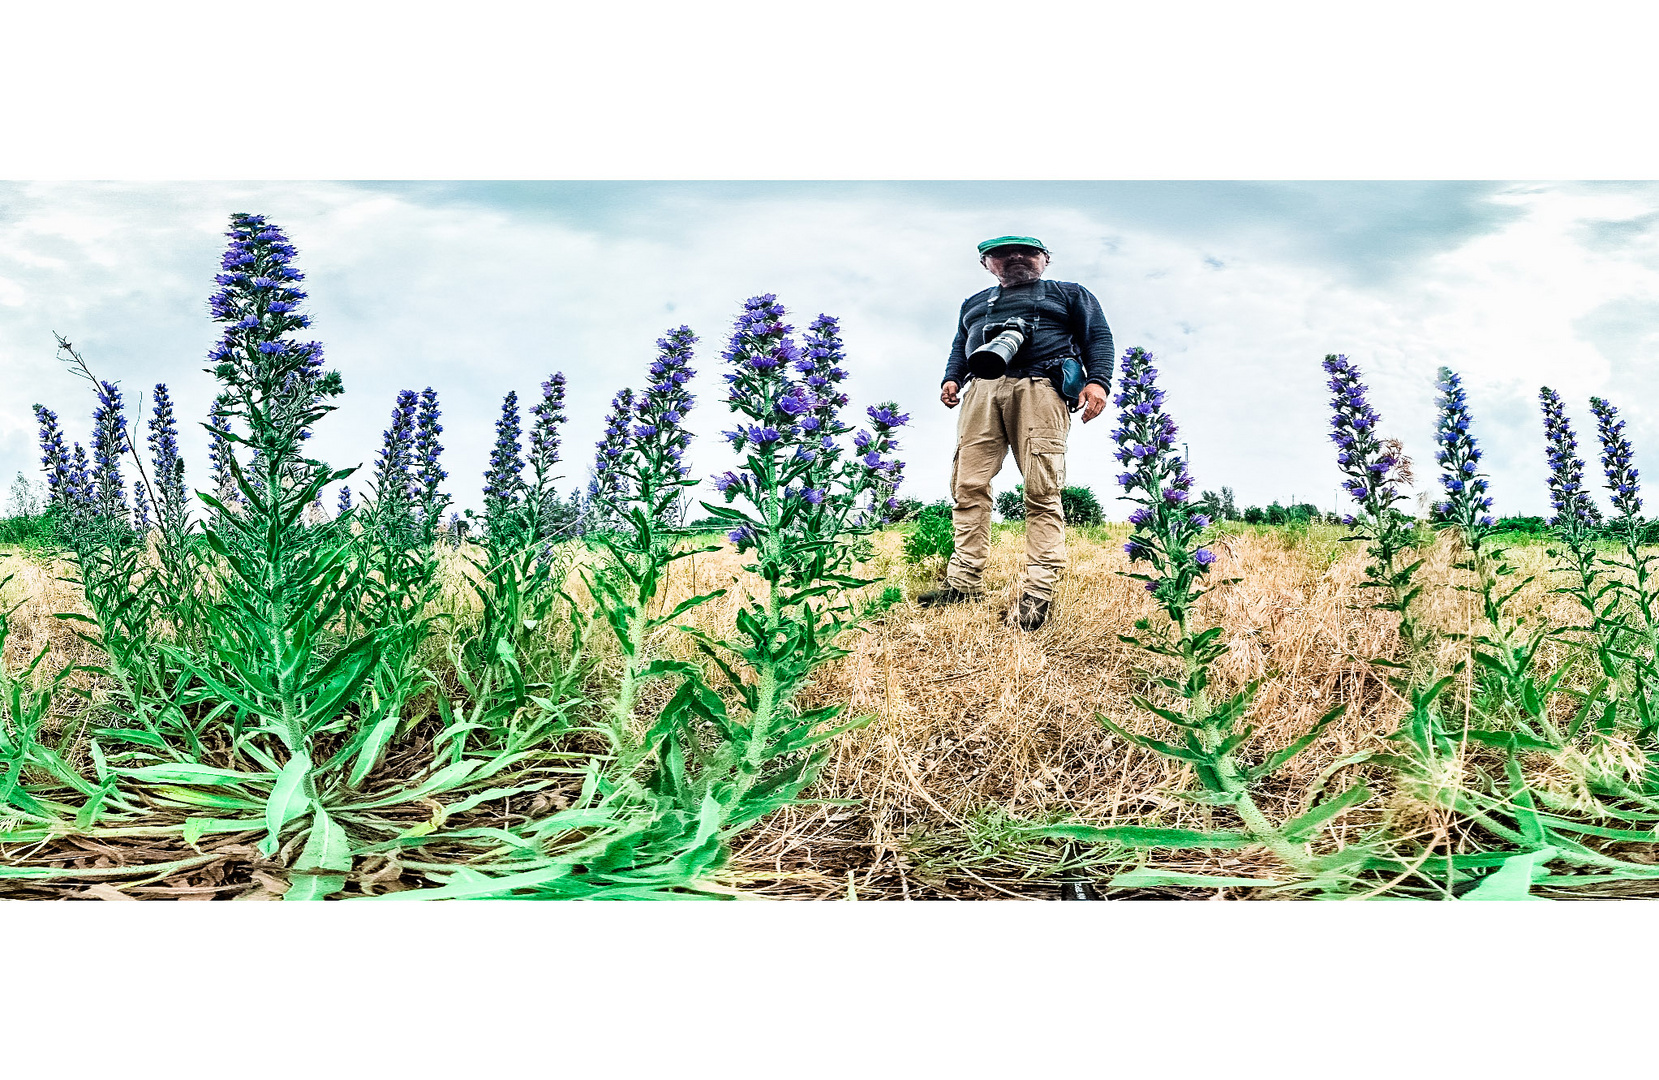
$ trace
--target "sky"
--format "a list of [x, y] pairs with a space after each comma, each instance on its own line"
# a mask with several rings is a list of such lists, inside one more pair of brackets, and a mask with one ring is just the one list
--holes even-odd
[[[1605, 395], [1624, 411], [1640, 465], [1659, 448], [1659, 366], [1659, 185], [1629, 182], [649, 182], [212, 182], [0, 183], [0, 360], [10, 385], [0, 401], [0, 487], [39, 471], [34, 402], [58, 411], [72, 440], [89, 437], [91, 389], [55, 357], [54, 331], [70, 339], [99, 376], [122, 385], [132, 413], [164, 381], [176, 399], [190, 483], [205, 481], [207, 440], [199, 425], [216, 390], [204, 357], [219, 334], [206, 309], [231, 212], [262, 212], [288, 232], [307, 276], [312, 330], [347, 391], [317, 428], [313, 450], [334, 466], [365, 466], [353, 488], [365, 488], [397, 391], [435, 387], [442, 405], [448, 489], [458, 507], [476, 507], [503, 395], [514, 390], [526, 404], [549, 373], [563, 371], [569, 384], [565, 487], [585, 485], [609, 400], [623, 386], [639, 387], [663, 332], [684, 323], [698, 335], [691, 463], [698, 477], [729, 468], [718, 358], [744, 298], [774, 292], [800, 331], [821, 311], [841, 318], [855, 409], [892, 398], [911, 414], [903, 492], [929, 501], [946, 497], [956, 418], [936, 398], [961, 299], [992, 283], [974, 254], [979, 239], [1011, 232], [1039, 236], [1054, 252], [1049, 278], [1083, 283], [1101, 300], [1120, 352], [1138, 344], [1154, 353], [1200, 489], [1233, 488], [1239, 506], [1291, 500], [1338, 506], [1320, 359], [1344, 352], [1363, 370], [1387, 434], [1403, 438], [1424, 492], [1434, 492], [1434, 371], [1444, 364], [1463, 374], [1498, 513], [1548, 513], [1537, 390], [1547, 384], [1563, 393], [1598, 481], [1587, 397]], [[1118, 519], [1110, 415], [1071, 431], [1067, 480], [1092, 487]], [[1000, 492], [1020, 482], [1011, 458], [995, 485]]]

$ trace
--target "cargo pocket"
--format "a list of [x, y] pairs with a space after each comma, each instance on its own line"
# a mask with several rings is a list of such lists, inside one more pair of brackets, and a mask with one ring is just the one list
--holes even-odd
[[1058, 495], [1065, 484], [1065, 464], [1066, 440], [1064, 429], [1040, 429], [1030, 433], [1023, 479], [1027, 495], [1033, 499], [1042, 499]]

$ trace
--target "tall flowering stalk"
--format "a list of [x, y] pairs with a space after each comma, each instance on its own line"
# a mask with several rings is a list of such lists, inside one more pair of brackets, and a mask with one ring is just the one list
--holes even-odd
[[[322, 648], [348, 600], [359, 593], [362, 568], [354, 559], [349, 538], [304, 529], [301, 517], [323, 488], [350, 475], [304, 455], [311, 427], [334, 408], [326, 402], [343, 391], [339, 373], [322, 369], [322, 346], [291, 336], [311, 323], [298, 307], [305, 298], [292, 244], [262, 215], [234, 214], [210, 309], [224, 334], [209, 354], [211, 372], [224, 388], [208, 430], [224, 451], [239, 443], [251, 451], [247, 470], [228, 452], [214, 466], [228, 471], [240, 498], [239, 514], [214, 494], [201, 497], [218, 512], [205, 537], [225, 566], [218, 601], [212, 608], [208, 658], [188, 658], [207, 688], [237, 710], [243, 740], [279, 771], [267, 810], [264, 853], [275, 854], [289, 822], [308, 817], [312, 832], [296, 866], [317, 871], [289, 890], [295, 898], [317, 898], [344, 886], [331, 872], [349, 868], [351, 845], [330, 810], [350, 769], [355, 783], [370, 752], [361, 714], [348, 710], [377, 661], [378, 642], [372, 633]], [[323, 730], [344, 732], [345, 751], [323, 760], [314, 741]]]
[[398, 394], [377, 460], [374, 484], [375, 498], [371, 521], [387, 543], [402, 546], [412, 539], [415, 515], [413, 463], [415, 455], [416, 417], [419, 398], [413, 390], [403, 390]]
[[1412, 546], [1412, 525], [1394, 505], [1408, 498], [1399, 489], [1407, 481], [1402, 454], [1378, 436], [1380, 417], [1369, 404], [1360, 371], [1345, 355], [1331, 354], [1323, 360], [1332, 411], [1330, 438], [1337, 447], [1337, 464], [1347, 479], [1344, 486], [1360, 511], [1345, 518], [1353, 532], [1352, 539], [1365, 541], [1371, 561], [1363, 587], [1381, 591], [1385, 597], [1374, 606], [1397, 614], [1400, 638], [1410, 655], [1417, 656], [1428, 641], [1413, 619], [1411, 605], [1422, 589], [1412, 581], [1423, 560], [1405, 561]]
[[38, 426], [38, 437], [41, 450], [41, 464], [46, 480], [47, 499], [46, 504], [49, 512], [55, 512], [65, 520], [77, 511], [80, 500], [73, 479], [71, 454], [66, 446], [57, 413], [43, 405], [35, 404], [33, 410]]
[[436, 391], [429, 386], [422, 391], [417, 409], [413, 467], [414, 496], [425, 543], [433, 541], [449, 499], [440, 493], [440, 486], [449, 475], [439, 461], [444, 448], [439, 438], [444, 429], [440, 421], [441, 412]]
[[121, 459], [127, 448], [128, 434], [122, 394], [116, 385], [107, 381], [95, 381], [98, 407], [94, 410], [93, 475], [97, 513], [104, 524], [117, 527], [125, 526], [128, 513], [126, 490], [121, 472]]
[[[1435, 386], [1440, 393], [1437, 432], [1437, 460], [1444, 497], [1434, 507], [1439, 528], [1456, 536], [1466, 555], [1457, 565], [1475, 577], [1473, 589], [1479, 592], [1484, 629], [1473, 629], [1469, 635], [1476, 684], [1481, 688], [1480, 711], [1497, 716], [1511, 716], [1530, 724], [1529, 734], [1537, 731], [1552, 686], [1538, 683], [1531, 670], [1539, 648], [1550, 632], [1547, 627], [1525, 635], [1505, 614], [1505, 607], [1533, 578], [1514, 579], [1519, 571], [1490, 540], [1493, 526], [1488, 480], [1479, 465], [1482, 455], [1472, 430], [1473, 422], [1460, 376], [1445, 366], [1438, 370]], [[1417, 745], [1428, 747], [1432, 731], [1427, 727], [1413, 733]], [[1413, 715], [1427, 718], [1426, 710], [1414, 710]], [[1484, 733], [1470, 730], [1472, 738]]]
[[596, 526], [615, 526], [617, 508], [625, 499], [630, 490], [623, 459], [629, 447], [634, 401], [632, 389], [624, 388], [613, 397], [610, 412], [606, 414], [604, 434], [597, 444], [593, 473], [588, 488], [588, 512]]
[[496, 441], [492, 449], [483, 492], [486, 539], [492, 550], [500, 550], [512, 544], [520, 536], [519, 519], [524, 490], [520, 416], [516, 391], [511, 391], [504, 397], [501, 413], [496, 425]]
[[1369, 795], [1361, 785], [1296, 819], [1276, 827], [1257, 805], [1250, 789], [1312, 743], [1322, 729], [1344, 711], [1333, 709], [1290, 746], [1254, 766], [1241, 762], [1238, 751], [1255, 729], [1240, 725], [1259, 686], [1259, 679], [1218, 704], [1209, 700], [1210, 669], [1228, 648], [1219, 625], [1199, 630], [1192, 617], [1216, 558], [1200, 541], [1210, 519], [1188, 506], [1193, 481], [1181, 456], [1174, 449], [1178, 428], [1167, 410], [1151, 354], [1136, 346], [1122, 356], [1120, 388], [1113, 402], [1121, 411], [1113, 435], [1125, 472], [1117, 476], [1126, 500], [1138, 505], [1130, 517], [1131, 533], [1125, 548], [1132, 567], [1145, 563], [1152, 572], [1119, 572], [1143, 582], [1169, 621], [1156, 629], [1149, 618], [1138, 619], [1128, 643], [1181, 664], [1181, 677], [1159, 679], [1157, 683], [1179, 695], [1180, 703], [1170, 709], [1138, 695], [1133, 699], [1140, 708], [1169, 722], [1183, 734], [1179, 745], [1131, 731], [1102, 714], [1099, 721], [1126, 741], [1191, 765], [1204, 790], [1193, 800], [1234, 810], [1245, 828], [1237, 833], [1113, 826], [1057, 825], [1040, 830], [1043, 835], [1089, 841], [1112, 841], [1138, 847], [1227, 847], [1260, 842], [1291, 868], [1312, 874], [1319, 866], [1306, 841], [1334, 816]]
[[1549, 474], [1549, 491], [1554, 514], [1550, 522], [1571, 558], [1576, 583], [1561, 590], [1576, 598], [1591, 619], [1590, 629], [1599, 639], [1614, 602], [1609, 603], [1607, 613], [1601, 610], [1594, 543], [1596, 530], [1600, 523], [1600, 512], [1584, 487], [1583, 474], [1585, 463], [1578, 455], [1577, 439], [1560, 397], [1553, 389], [1542, 387], [1539, 395], [1543, 418]]
[[155, 478], [155, 507], [157, 522], [164, 536], [173, 542], [182, 537], [188, 525], [188, 494], [185, 483], [185, 462], [180, 453], [177, 440], [178, 431], [172, 399], [166, 384], [157, 383], [153, 393], [153, 416], [148, 422], [148, 441]]
[[[729, 540], [754, 559], [752, 568], [766, 584], [762, 594], [746, 598], [737, 616], [738, 641], [700, 640], [711, 656], [734, 655], [753, 675], [744, 679], [722, 661], [748, 722], [738, 725], [713, 698], [697, 705], [726, 736], [716, 748], [702, 747], [693, 728], [680, 728], [692, 754], [718, 764], [705, 776], [730, 775], [729, 786], [705, 789], [729, 808], [728, 825], [739, 824], [793, 797], [810, 781], [823, 761], [822, 742], [850, 725], [815, 731], [840, 714], [841, 706], [797, 711], [791, 703], [802, 682], [825, 661], [847, 654], [835, 639], [863, 620], [848, 591], [868, 583], [853, 573], [856, 551], [849, 539], [876, 526], [860, 512], [878, 489], [898, 482], [903, 466], [895, 457], [897, 431], [907, 419], [890, 406], [869, 409], [870, 428], [854, 435], [857, 457], [847, 456], [831, 467], [820, 465], [820, 456], [837, 450], [835, 437], [824, 433], [824, 398], [838, 397], [831, 386], [815, 387], [791, 374], [812, 376], [799, 365], [810, 359], [793, 342], [783, 307], [771, 293], [746, 300], [724, 354], [727, 403], [740, 421], [725, 437], [743, 458], [743, 470], [718, 478], [725, 505], [702, 504], [730, 525]], [[822, 523], [811, 536], [800, 523], [811, 519]], [[755, 789], [771, 793], [758, 804], [748, 797]], [[830, 325], [819, 321], [819, 340]]]
[[[1628, 581], [1622, 574], [1610, 575], [1608, 594], [1629, 597], [1641, 622], [1612, 641], [1616, 654], [1633, 662], [1634, 691], [1629, 702], [1637, 713], [1644, 736], [1659, 727], [1659, 712], [1650, 700], [1650, 689], [1659, 677], [1659, 605], [1656, 601], [1653, 565], [1659, 557], [1642, 551], [1648, 529], [1641, 517], [1642, 502], [1632, 446], [1625, 432], [1626, 422], [1619, 417], [1617, 408], [1604, 398], [1592, 397], [1589, 404], [1597, 422], [1606, 486], [1616, 516], [1607, 527], [1623, 542], [1624, 560], [1601, 560], [1605, 564], [1630, 574]], [[1609, 607], [1602, 611], [1603, 624], [1611, 630], [1615, 621], [1625, 624]]]
[[228, 507], [234, 507], [238, 502], [236, 475], [233, 470], [234, 450], [229, 437], [230, 431], [229, 394], [219, 394], [210, 407], [208, 421], [204, 426], [209, 434], [209, 462], [212, 493], [219, 503]]
[[1442, 470], [1440, 481], [1446, 497], [1435, 506], [1441, 521], [1456, 528], [1466, 546], [1472, 551], [1478, 551], [1486, 534], [1493, 526], [1487, 479], [1478, 469], [1482, 454], [1471, 431], [1472, 418], [1467, 407], [1467, 396], [1459, 376], [1449, 368], [1440, 367], [1435, 386], [1441, 393], [1436, 440], [1439, 448], [1436, 459]]
[[1199, 537], [1212, 524], [1206, 514], [1193, 510], [1190, 501], [1193, 482], [1183, 458], [1173, 450], [1178, 429], [1171, 416], [1163, 410], [1164, 392], [1156, 386], [1157, 371], [1151, 354], [1138, 347], [1127, 351], [1121, 361], [1122, 376], [1114, 404], [1122, 410], [1114, 437], [1118, 448], [1114, 456], [1128, 470], [1116, 476], [1128, 499], [1140, 505], [1130, 516], [1131, 533], [1124, 549], [1132, 565], [1147, 563], [1153, 573], [1133, 572], [1129, 576], [1141, 581], [1184, 636], [1189, 608], [1205, 590], [1200, 587], [1214, 561], [1214, 554], [1199, 544]]
[[532, 540], [544, 544], [550, 540], [557, 528], [560, 505], [554, 481], [560, 477], [556, 470], [560, 457], [560, 426], [567, 420], [564, 408], [566, 381], [563, 373], [555, 373], [542, 383], [540, 401], [530, 410], [534, 418], [530, 433], [528, 463], [532, 478], [526, 489], [527, 533]]
[[142, 480], [134, 479], [132, 486], [132, 524], [135, 531], [142, 537], [147, 535], [152, 526], [149, 506]]
[[[685, 422], [695, 399], [686, 387], [695, 374], [691, 364], [696, 337], [688, 326], [680, 326], [657, 341], [658, 354], [649, 367], [650, 385], [636, 399], [625, 390], [613, 400], [613, 409], [630, 405], [632, 426], [602, 439], [591, 504], [603, 520], [614, 523], [613, 529], [595, 535], [594, 540], [611, 555], [610, 562], [587, 573], [588, 585], [618, 643], [622, 669], [608, 712], [612, 738], [625, 763], [636, 761], [644, 750], [632, 730], [639, 687], [649, 680], [678, 670], [672, 664], [653, 663], [647, 655], [651, 637], [667, 623], [716, 593], [697, 597], [667, 613], [655, 609], [670, 564], [710, 549], [677, 548], [677, 509], [683, 492], [695, 484], [683, 459], [692, 438]], [[628, 417], [613, 415], [613, 429], [628, 424]]]

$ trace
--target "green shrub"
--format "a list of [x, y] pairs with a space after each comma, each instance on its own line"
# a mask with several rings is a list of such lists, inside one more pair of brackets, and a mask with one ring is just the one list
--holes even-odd
[[[1100, 525], [1104, 519], [1103, 510], [1091, 489], [1085, 486], [1069, 486], [1062, 489], [1062, 511], [1065, 524], [1073, 526]], [[1018, 485], [1012, 490], [1001, 493], [996, 499], [996, 510], [1007, 521], [1025, 520], [1025, 510], [1023, 485]]]
[[59, 542], [54, 518], [45, 514], [25, 515], [0, 518], [0, 544], [21, 546], [27, 549], [40, 549], [54, 546]]
[[948, 559], [954, 552], [953, 524], [949, 512], [949, 504], [944, 504], [946, 513], [938, 513], [936, 504], [924, 509], [916, 519], [915, 529], [905, 538], [902, 551], [904, 560], [908, 565], [917, 565], [931, 557], [938, 556]]

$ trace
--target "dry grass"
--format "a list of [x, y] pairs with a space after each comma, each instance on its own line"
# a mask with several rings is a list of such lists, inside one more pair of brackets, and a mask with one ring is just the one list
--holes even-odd
[[[1156, 616], [1139, 582], [1123, 577], [1125, 526], [1071, 531], [1070, 564], [1047, 627], [1031, 635], [1008, 622], [1023, 558], [1023, 535], [1006, 529], [994, 541], [986, 602], [931, 611], [900, 604], [854, 643], [852, 655], [825, 670], [803, 696], [807, 705], [842, 700], [874, 722], [840, 740], [813, 797], [860, 800], [855, 806], [800, 807], [778, 813], [745, 838], [737, 858], [738, 877], [776, 895], [844, 896], [851, 888], [863, 897], [1029, 894], [1042, 867], [1014, 851], [996, 852], [996, 821], [1005, 816], [1204, 827], [1208, 810], [1171, 795], [1193, 785], [1188, 768], [1114, 737], [1094, 717], [1101, 712], [1127, 728], [1168, 738], [1163, 722], [1134, 707], [1131, 694], [1152, 692], [1147, 654], [1119, 640], [1140, 616]], [[1307, 809], [1313, 783], [1335, 760], [1381, 746], [1381, 737], [1395, 729], [1404, 705], [1364, 658], [1390, 655], [1398, 645], [1391, 615], [1364, 609], [1362, 549], [1339, 541], [1340, 529], [1316, 527], [1307, 532], [1244, 528], [1215, 542], [1217, 579], [1242, 579], [1217, 589], [1200, 605], [1198, 620], [1224, 625], [1230, 650], [1217, 666], [1214, 692], [1228, 695], [1255, 678], [1263, 680], [1248, 721], [1259, 728], [1250, 748], [1263, 755], [1291, 743], [1335, 704], [1347, 703], [1348, 712], [1275, 779], [1260, 802], [1271, 815], [1288, 818]], [[1440, 543], [1427, 561], [1421, 618], [1445, 631], [1468, 632], [1478, 598], [1446, 586], [1459, 577], [1449, 543]], [[1511, 553], [1523, 572], [1539, 576], [1512, 604], [1513, 612], [1561, 624], [1575, 621], [1572, 600], [1550, 593], [1544, 548], [1524, 545]], [[1183, 869], [1272, 873], [1265, 853], [1184, 854]], [[900, 535], [882, 535], [873, 568], [906, 579], [897, 557]], [[697, 617], [707, 630], [727, 626], [730, 605], [709, 605]], [[1549, 645], [1539, 665], [1547, 672], [1565, 656], [1565, 647]], [[1443, 640], [1439, 664], [1450, 670], [1460, 646]], [[1396, 797], [1391, 811], [1403, 817], [1428, 811]], [[727, 571], [718, 555], [702, 557], [711, 577]]]

